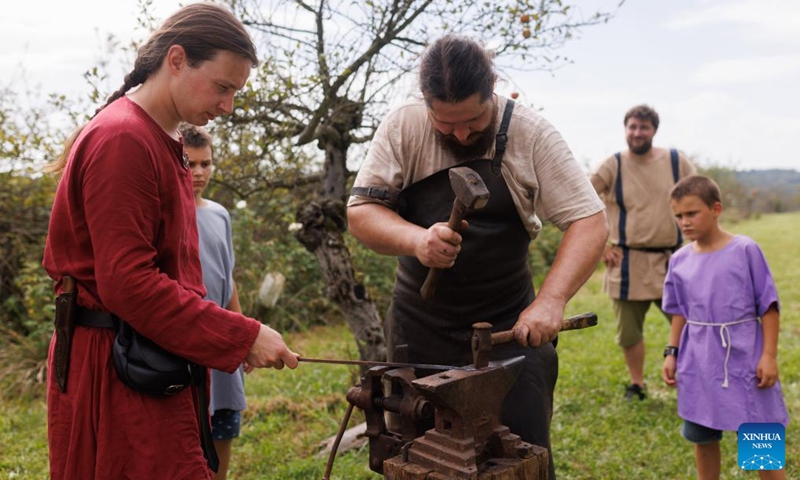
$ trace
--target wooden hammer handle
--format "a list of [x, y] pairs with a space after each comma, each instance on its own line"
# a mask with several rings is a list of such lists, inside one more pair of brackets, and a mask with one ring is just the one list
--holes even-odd
[[[437, 268], [431, 268], [420, 290], [422, 298], [427, 301], [431, 300], [434, 296], [442, 270]], [[452, 230], [456, 232], [460, 231], [461, 224], [467, 212], [467, 208], [457, 199], [453, 202], [453, 205], [448, 223], [448, 227]]]
[[[560, 331], [581, 329], [597, 325], [597, 314], [590, 312], [564, 319], [561, 326]], [[515, 339], [514, 330], [507, 330], [494, 333], [491, 334], [492, 345], [508, 343]]]

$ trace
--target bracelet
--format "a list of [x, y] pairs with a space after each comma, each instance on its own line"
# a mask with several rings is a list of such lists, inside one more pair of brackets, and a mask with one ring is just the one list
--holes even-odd
[[663, 355], [665, 358], [670, 355], [671, 355], [677, 358], [678, 354], [679, 348], [675, 346], [667, 345], [664, 350]]

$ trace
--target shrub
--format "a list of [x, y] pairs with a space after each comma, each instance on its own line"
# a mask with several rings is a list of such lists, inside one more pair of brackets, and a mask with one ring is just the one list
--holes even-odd
[[[289, 227], [294, 221], [295, 201], [291, 195], [252, 196], [241, 209], [234, 206], [230, 210], [233, 227], [233, 238], [236, 257], [235, 280], [244, 313], [260, 320], [281, 331], [305, 329], [312, 325], [327, 324], [330, 319], [338, 315], [338, 310], [324, 295], [325, 286], [320, 274], [316, 258], [295, 239]], [[287, 279], [283, 293], [274, 309], [268, 309], [259, 302], [258, 295], [261, 282], [267, 272], [279, 272]]]
[[45, 379], [46, 360], [54, 310], [52, 284], [41, 266], [41, 262], [54, 184], [53, 179], [10, 171], [0, 173], [0, 184], [4, 185], [0, 193], [0, 210], [3, 214], [0, 218], [0, 387], [4, 396], [39, 395], [42, 391], [35, 386], [43, 384]]
[[532, 241], [529, 247], [529, 262], [534, 280], [534, 284], [538, 287], [542, 282], [552, 265], [559, 247], [563, 234], [558, 228], [549, 223], [545, 223], [540, 233], [535, 240]]

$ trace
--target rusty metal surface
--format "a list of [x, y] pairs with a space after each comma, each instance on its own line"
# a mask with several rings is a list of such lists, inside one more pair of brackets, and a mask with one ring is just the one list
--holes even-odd
[[[489, 362], [492, 346], [514, 340], [513, 331], [491, 333], [492, 324], [474, 324], [472, 343], [473, 365], [458, 367], [442, 365], [307, 359], [301, 361], [374, 365], [347, 394], [347, 401], [364, 411], [367, 424], [365, 435], [370, 441], [369, 465], [371, 470], [382, 474], [388, 459], [393, 470], [392, 479], [405, 478], [410, 471], [431, 472], [417, 478], [444, 478], [455, 480], [480, 480], [484, 478], [521, 479], [547, 479], [548, 458], [546, 449], [524, 442], [500, 422], [503, 401], [522, 370], [525, 356], [497, 362]], [[597, 315], [590, 313], [566, 319], [560, 329], [569, 330], [596, 325]], [[419, 378], [414, 367], [424, 370], [446, 370], [439, 373]], [[395, 358], [406, 361], [407, 357], [402, 347], [395, 352]], [[502, 472], [502, 476], [494, 477], [492, 472]]]
[[[384, 460], [401, 454], [401, 449], [421, 435], [433, 425], [434, 410], [428, 401], [413, 387], [412, 383], [416, 378], [412, 368], [394, 369], [387, 367], [374, 367], [366, 373], [359, 384], [351, 388], [347, 395], [347, 400], [364, 411], [367, 425], [365, 435], [369, 440], [370, 449], [369, 462], [370, 469], [378, 473], [382, 473]], [[398, 421], [391, 428], [387, 425], [385, 412], [397, 413]]]
[[[534, 447], [522, 441], [499, 422], [503, 400], [521, 371], [524, 357], [518, 357], [502, 362], [492, 362], [484, 368], [476, 369], [471, 366], [418, 378], [413, 368], [374, 367], [365, 374], [359, 384], [350, 389], [346, 400], [364, 411], [367, 424], [365, 435], [370, 444], [369, 465], [374, 472], [384, 473], [384, 461], [394, 458], [417, 465], [446, 478], [477, 480], [481, 469], [497, 464], [497, 459], [525, 459], [534, 455]], [[393, 413], [398, 420], [387, 423], [387, 413]]]
[[413, 443], [408, 452], [409, 461], [457, 479], [477, 479], [480, 465], [490, 458], [524, 458], [532, 455], [531, 445], [523, 442], [500, 423], [500, 414], [503, 400], [513, 385], [522, 369], [524, 358], [520, 356], [500, 362], [494, 362], [481, 369], [449, 371], [416, 380], [412, 383], [435, 408], [435, 427]]

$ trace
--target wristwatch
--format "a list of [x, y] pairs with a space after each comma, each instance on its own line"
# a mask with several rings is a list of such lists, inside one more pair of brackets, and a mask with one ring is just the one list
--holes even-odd
[[670, 355], [671, 355], [677, 358], [679, 349], [679, 347], [667, 345], [664, 350], [663, 355], [665, 358]]

